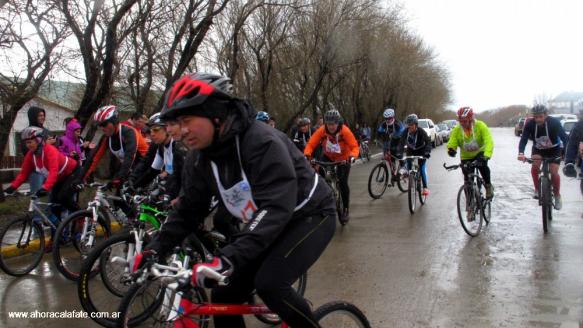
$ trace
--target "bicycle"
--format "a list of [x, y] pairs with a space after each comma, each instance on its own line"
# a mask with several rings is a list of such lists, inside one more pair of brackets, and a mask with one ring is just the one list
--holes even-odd
[[366, 159], [366, 161], [370, 161], [370, 155], [369, 140], [365, 139], [361, 139], [359, 143], [359, 157], [362, 159], [363, 163]]
[[[337, 167], [340, 165], [350, 165], [345, 162], [346, 161], [327, 162], [312, 160], [312, 164], [322, 167], [324, 172], [323, 176], [330, 187], [332, 188], [333, 194], [336, 200], [336, 207], [338, 219], [342, 226], [348, 222], [344, 222], [339, 219], [343, 216], [344, 206], [340, 191], [340, 183], [338, 178]], [[318, 172], [318, 169], [315, 170]]]
[[458, 165], [447, 166], [445, 162], [443, 166], [448, 172], [462, 167], [468, 174], [467, 179], [458, 191], [457, 200], [457, 207], [458, 217], [465, 232], [470, 236], [474, 237], [479, 235], [484, 221], [489, 224], [491, 217], [491, 200], [485, 196], [485, 182], [477, 172], [480, 165], [478, 161], [474, 161], [462, 163]]
[[370, 196], [374, 199], [379, 199], [384, 193], [388, 186], [393, 187], [396, 181], [398, 187], [401, 192], [408, 192], [408, 178], [406, 175], [402, 175], [400, 171], [400, 159], [386, 152], [381, 162], [374, 166], [369, 176], [368, 183], [368, 191]]
[[402, 160], [411, 160], [412, 162], [411, 169], [408, 170], [408, 204], [411, 215], [412, 213], [413, 215], [417, 207], [417, 197], [422, 206], [426, 203], [427, 196], [422, 193], [423, 188], [422, 183], [422, 178], [418, 161], [425, 159], [423, 156], [405, 156]]
[[[146, 196], [136, 194], [133, 198], [133, 203], [138, 205], [138, 214], [135, 219], [129, 218], [128, 224], [129, 230], [116, 235], [101, 243], [91, 251], [83, 262], [79, 273], [78, 286], [78, 296], [82, 307], [87, 313], [116, 312], [118, 307], [113, 296], [120, 298], [129, 290], [131, 282], [128, 278], [135, 255], [143, 250], [143, 246], [151, 239], [151, 235], [159, 229], [168, 214], [165, 210], [169, 207], [170, 201], [166, 195], [160, 196], [160, 190], [154, 190]], [[116, 327], [116, 320], [108, 319], [113, 317], [90, 316], [99, 324], [106, 327]]]
[[544, 233], [548, 233], [548, 226], [550, 221], [552, 221], [552, 213], [554, 205], [554, 195], [552, 191], [552, 186], [549, 165], [551, 162], [560, 160], [562, 158], [560, 157], [554, 158], [543, 158], [539, 159], [527, 158], [526, 161], [531, 164], [536, 161], [542, 161], [542, 168], [539, 173], [538, 196], [539, 207], [541, 205], [542, 213], [542, 217], [543, 229]]
[[[186, 327], [196, 328], [208, 326], [210, 320], [209, 316], [220, 315], [254, 315], [261, 314], [266, 315], [275, 314], [264, 305], [242, 304], [216, 304], [208, 303], [202, 289], [198, 287], [192, 287], [190, 283], [192, 274], [191, 266], [185, 257], [181, 262], [175, 254], [169, 265], [158, 264], [153, 262], [147, 263], [141, 271], [136, 273], [138, 281], [124, 297], [120, 305], [119, 312], [121, 313], [120, 326], [125, 327], [135, 327], [140, 326], [151, 327], [157, 324], [161, 326]], [[317, 309], [314, 314], [321, 327], [347, 327], [347, 323], [352, 323], [351, 327], [369, 328], [370, 324], [364, 314], [355, 306], [346, 302], [330, 302]], [[208, 268], [203, 268], [204, 274], [213, 279], [223, 286], [228, 284], [228, 278]], [[141, 297], [152, 296], [154, 301], [142, 302]], [[137, 315], [133, 312], [134, 306], [138, 308]], [[286, 324], [282, 323], [282, 328], [290, 327]], [[145, 303], [146, 309], [141, 308]], [[148, 290], [153, 287], [152, 291]]]
[[[77, 281], [82, 262], [87, 256], [91, 249], [95, 247], [101, 240], [108, 239], [111, 234], [113, 220], [117, 221], [118, 226], [123, 226], [127, 219], [121, 214], [121, 210], [114, 210], [113, 203], [117, 201], [127, 202], [128, 195], [122, 189], [122, 197], [108, 194], [105, 192], [107, 187], [105, 184], [97, 183], [88, 184], [89, 187], [96, 187], [97, 189], [93, 200], [89, 202], [86, 209], [74, 212], [61, 222], [57, 230], [57, 236], [65, 236], [73, 241], [74, 248], [68, 247], [70, 243], [57, 238], [54, 243], [53, 256], [54, 262], [59, 272], [65, 277], [70, 280]], [[62, 234], [66, 229], [69, 234]]]
[[[37, 196], [31, 195], [27, 213], [23, 216], [15, 218], [8, 222], [0, 231], [0, 268], [8, 274], [17, 277], [26, 275], [36, 268], [42, 259], [45, 251], [52, 242], [52, 235], [45, 239], [45, 230], [52, 231], [58, 231], [56, 224], [49, 218], [50, 207], [61, 205], [45, 202], [41, 202]], [[15, 194], [14, 196], [22, 194]]]

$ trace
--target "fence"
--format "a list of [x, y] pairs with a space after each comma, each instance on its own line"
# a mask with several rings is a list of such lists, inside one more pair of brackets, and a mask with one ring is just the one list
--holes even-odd
[[22, 165], [23, 160], [24, 156], [4, 156], [0, 158], [0, 169], [20, 168]]

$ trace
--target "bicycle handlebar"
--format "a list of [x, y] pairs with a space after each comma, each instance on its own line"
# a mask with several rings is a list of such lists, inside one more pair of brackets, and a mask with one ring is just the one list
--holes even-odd
[[547, 162], [559, 160], [563, 157], [557, 156], [559, 157], [545, 157], [538, 159], [529, 158], [525, 158], [525, 162], [527, 162], [531, 164], [535, 161], [541, 161], [545, 162], [546, 160]]
[[401, 159], [405, 160], [410, 159], [425, 159], [425, 157], [423, 156], [405, 156]]
[[341, 161], [329, 162], [325, 162], [314, 160], [312, 160], [311, 163], [323, 166], [333, 166], [342, 165], [347, 163], [347, 161]]
[[[192, 269], [185, 269], [181, 267], [169, 266], [156, 263], [153, 263], [150, 268], [150, 272], [149, 275], [155, 278], [160, 278], [166, 283], [170, 283], [180, 281], [190, 280], [192, 273]], [[228, 277], [221, 274], [207, 267], [199, 267], [199, 272], [207, 278], [217, 281], [219, 286], [226, 286], [229, 280]], [[167, 274], [162, 271], [167, 271], [174, 272], [174, 274]]]

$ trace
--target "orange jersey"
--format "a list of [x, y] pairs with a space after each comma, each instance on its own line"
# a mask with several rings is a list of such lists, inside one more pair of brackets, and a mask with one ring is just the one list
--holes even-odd
[[321, 144], [325, 156], [333, 161], [339, 161], [348, 160], [350, 157], [357, 158], [359, 154], [359, 146], [355, 137], [351, 131], [346, 125], [342, 125], [340, 130], [336, 135], [332, 135], [326, 132], [325, 124], [315, 131], [305, 148], [304, 153], [310, 159], [314, 150]]

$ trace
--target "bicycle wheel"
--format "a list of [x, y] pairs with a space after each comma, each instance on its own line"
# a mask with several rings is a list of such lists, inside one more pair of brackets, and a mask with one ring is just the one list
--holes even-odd
[[338, 214], [338, 218], [341, 225], [344, 225], [348, 222], [343, 222], [343, 221], [339, 219], [341, 218], [344, 210], [344, 206], [342, 197], [340, 193], [339, 182], [336, 182], [334, 187], [336, 199], [336, 209]]
[[24, 276], [37, 267], [41, 260], [45, 250], [45, 241], [44, 232], [41, 224], [32, 220], [26, 216], [16, 218], [10, 221], [0, 232], [0, 268], [9, 275], [16, 276]]
[[[110, 313], [109, 317], [103, 316], [90, 316], [94, 321], [103, 326], [112, 328], [118, 326], [118, 319], [113, 316], [117, 314], [121, 298], [129, 289], [130, 285], [121, 281], [122, 274], [126, 272], [128, 267], [127, 263], [112, 262], [111, 259], [115, 256], [122, 258], [126, 258], [129, 244], [135, 243], [133, 236], [128, 232], [113, 236], [99, 245], [91, 251], [83, 263], [78, 281], [78, 297], [83, 308], [88, 314], [97, 313]], [[98, 275], [94, 274], [97, 270], [101, 273]]]
[[[194, 304], [199, 304], [207, 302], [207, 296], [203, 288], [194, 288], [184, 292], [176, 292], [162, 285], [159, 279], [156, 280], [149, 280], [142, 284], [136, 284], [132, 286], [128, 292], [123, 298], [120, 304], [119, 311], [121, 316], [119, 323], [121, 327], [175, 327], [176, 321], [184, 316], [179, 308], [181, 299], [188, 299]], [[194, 316], [186, 314], [185, 316], [189, 319], [197, 323], [199, 327], [206, 328], [209, 324], [209, 320], [208, 316]]]
[[550, 219], [552, 208], [551, 187], [549, 179], [546, 176], [540, 177], [540, 189], [541, 196], [542, 220], [544, 234], [548, 232], [548, 223]]
[[365, 144], [364, 148], [365, 150], [365, 157], [367, 161], [370, 161], [370, 149], [368, 145], [369, 144]]
[[370, 328], [371, 326], [368, 320], [362, 311], [350, 303], [339, 301], [324, 304], [314, 311], [314, 315], [318, 321], [318, 324], [323, 328], [341, 327], [350, 328], [354, 327], [363, 328]]
[[424, 205], [426, 201], [427, 197], [427, 196], [422, 194], [423, 190], [421, 177], [419, 174], [419, 178], [417, 180], [417, 191], [421, 205]]
[[385, 163], [382, 162], [374, 166], [369, 176], [368, 183], [368, 191], [370, 196], [374, 199], [379, 199], [384, 193], [387, 188], [388, 182], [390, 178], [388, 169]]
[[[281, 324], [281, 318], [276, 314], [256, 314], [255, 317], [260, 321], [267, 324], [272, 325], [277, 325]], [[291, 287], [296, 290], [298, 294], [302, 296], [304, 295], [307, 283], [307, 273], [303, 273], [299, 278]], [[249, 302], [249, 304], [261, 304], [262, 302], [257, 303], [256, 300], [260, 298], [254, 293], [253, 293]]]
[[55, 265], [60, 273], [68, 279], [74, 281], [78, 279], [83, 261], [94, 247], [102, 241], [108, 238], [110, 234], [110, 227], [99, 214], [97, 224], [92, 223], [92, 212], [89, 210], [82, 210], [73, 213], [59, 224], [55, 237], [52, 254]]
[[397, 184], [400, 191], [403, 192], [403, 193], [408, 191], [409, 187], [409, 183], [408, 174], [401, 174], [399, 171], [396, 175], [397, 179]]
[[482, 202], [483, 205], [482, 208], [483, 217], [486, 224], [487, 226], [490, 222], [491, 216], [491, 200], [485, 199], [483, 199]]
[[411, 214], [414, 214], [416, 207], [417, 193], [416, 172], [411, 172], [409, 173], [408, 184], [409, 188], [408, 189], [408, 201], [409, 209]]
[[482, 224], [483, 217], [481, 213], [478, 213], [481, 211], [478, 199], [473, 189], [473, 184], [463, 184], [459, 190], [457, 200], [457, 209], [460, 222], [465, 232], [469, 235], [473, 237], [477, 236], [480, 232]]

